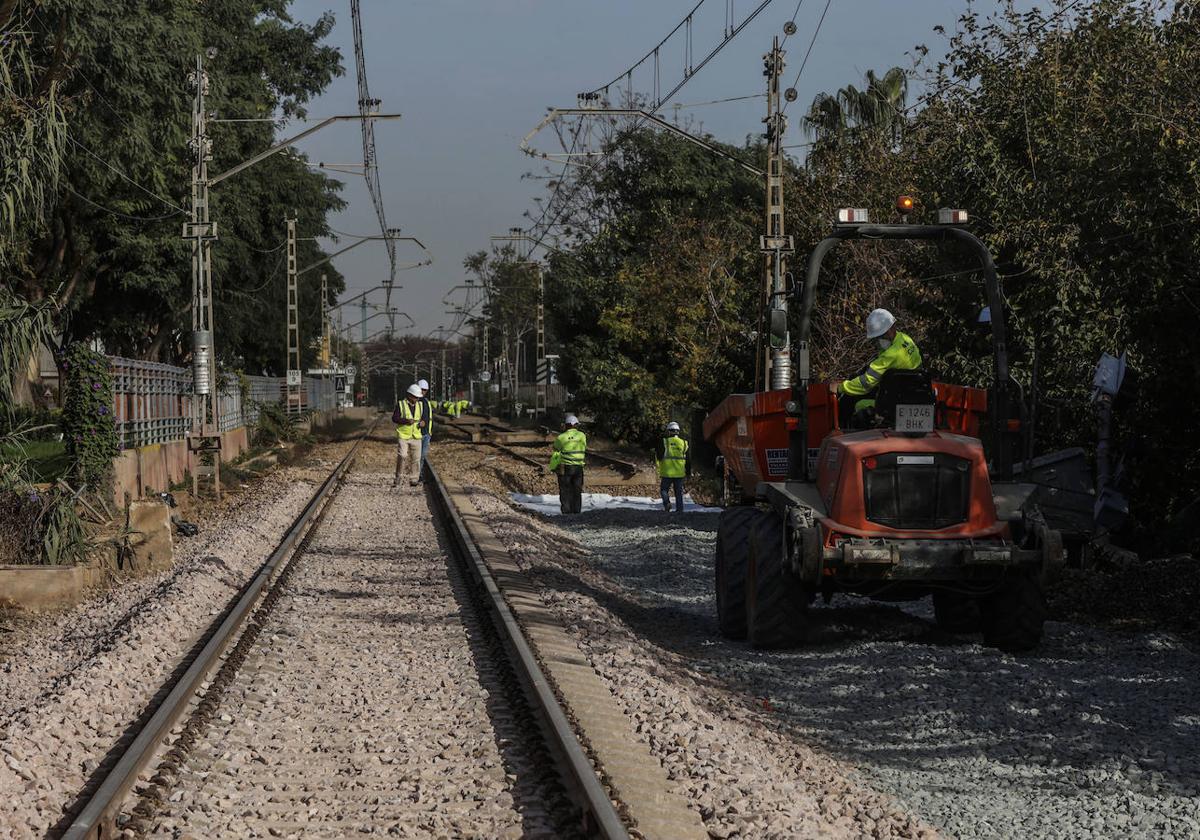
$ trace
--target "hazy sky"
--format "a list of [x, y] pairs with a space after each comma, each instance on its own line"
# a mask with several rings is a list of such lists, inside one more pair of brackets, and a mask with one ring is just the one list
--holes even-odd
[[[373, 96], [382, 100], [381, 111], [403, 113], [401, 121], [376, 123], [377, 148], [388, 222], [421, 239], [433, 252], [434, 265], [400, 274], [397, 304], [412, 315], [421, 334], [450, 321], [440, 301], [450, 287], [462, 281], [464, 255], [490, 246], [488, 237], [528, 223], [524, 216], [540, 183], [520, 178], [537, 163], [517, 150], [520, 140], [552, 106], [574, 106], [576, 93], [607, 83], [648, 51], [696, 4], [693, 0], [362, 0], [367, 73]], [[815, 94], [860, 81], [867, 70], [911, 65], [907, 53], [916, 43], [928, 44], [932, 55], [942, 52], [945, 39], [931, 31], [939, 23], [951, 31], [967, 0], [833, 0], [800, 82], [798, 101], [790, 108], [788, 144], [806, 141], [798, 120]], [[761, 57], [796, 8], [795, 0], [775, 0], [681, 90], [673, 101], [688, 104], [759, 93], [764, 89]], [[329, 41], [342, 50], [347, 70], [309, 110], [312, 117], [355, 112], [357, 99], [349, 0], [295, 0], [294, 16], [310, 22], [329, 9], [338, 21]], [[763, 99], [688, 108], [706, 131], [739, 145], [748, 133], [762, 131]], [[356, 123], [330, 126], [300, 146], [315, 162], [361, 162], [361, 139]], [[336, 261], [350, 287], [344, 298], [384, 280], [388, 270], [383, 244], [367, 243]], [[335, 229], [355, 233], [379, 232], [363, 178], [344, 175], [347, 209], [331, 221]], [[786, 80], [790, 84], [801, 63], [825, 2], [803, 0], [796, 21], [799, 31], [788, 40]], [[693, 35], [697, 59], [719, 40], [726, 0], [706, 0], [711, 14]], [[660, 70], [665, 92], [680, 73], [683, 61], [681, 42], [667, 48]], [[759, 1], [733, 0], [738, 21]], [[400, 259], [419, 256], [411, 245], [400, 243]], [[977, 9], [992, 10], [994, 3], [976, 3]]]

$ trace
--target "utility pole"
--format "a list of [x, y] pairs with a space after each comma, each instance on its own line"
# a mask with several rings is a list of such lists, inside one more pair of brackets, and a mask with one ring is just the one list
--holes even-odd
[[[193, 90], [192, 135], [189, 145], [193, 156], [191, 208], [188, 222], [184, 225], [183, 238], [192, 242], [192, 324], [193, 380], [192, 422], [188, 440], [194, 495], [199, 496], [200, 477], [211, 477], [216, 498], [220, 499], [220, 414], [217, 406], [216, 359], [213, 325], [213, 305], [211, 271], [211, 243], [217, 237], [216, 225], [210, 221], [208, 161], [212, 159], [212, 145], [207, 133], [206, 99], [209, 89], [209, 80], [201, 56], [197, 54], [195, 66], [187, 78]], [[211, 467], [202, 462], [207, 458], [212, 461]]]
[[340, 308], [337, 311], [337, 322], [335, 331], [337, 352], [337, 357], [344, 366], [348, 360], [348, 355], [345, 351], [345, 338], [342, 333], [343, 329], [343, 314]]
[[327, 293], [327, 274], [322, 271], [321, 278], [320, 294], [321, 328], [321, 357], [320, 362], [322, 368], [328, 370], [331, 364], [332, 349], [331, 345], [330, 322]]
[[[218, 235], [216, 224], [210, 218], [209, 194], [211, 189], [226, 179], [293, 145], [299, 141], [337, 122], [401, 118], [399, 114], [382, 114], [360, 110], [359, 114], [331, 116], [214, 176], [209, 176], [207, 163], [212, 159], [212, 144], [207, 132], [206, 98], [209, 94], [210, 80], [204, 66], [204, 55], [197, 55], [194, 67], [188, 74], [187, 81], [193, 91], [192, 114], [192, 134], [188, 147], [193, 156], [192, 197], [189, 218], [183, 229], [183, 238], [192, 242], [193, 393], [191, 427], [188, 434], [189, 464], [193, 477], [193, 495], [199, 495], [199, 477], [212, 477], [215, 497], [220, 498], [220, 475], [221, 441], [219, 395], [217, 386], [212, 284], [211, 248]], [[207, 55], [211, 59], [216, 52], [209, 48]], [[207, 459], [212, 461], [211, 467], [203, 462]]]
[[296, 218], [287, 219], [287, 240], [286, 249], [287, 271], [286, 309], [287, 353], [286, 382], [287, 388], [286, 409], [289, 414], [299, 414], [302, 410], [302, 376], [298, 322], [298, 291]]
[[[784, 52], [780, 49], [779, 38], [775, 36], [771, 52], [764, 56], [764, 74], [768, 79], [766, 128], [767, 141], [766, 194], [766, 233], [760, 239], [760, 251], [765, 255], [765, 284], [768, 310], [767, 329], [769, 353], [763, 378], [772, 391], [791, 387], [792, 373], [789, 336], [786, 331], [787, 305], [786, 274], [786, 259], [794, 250], [792, 237], [785, 235], [784, 223], [783, 174], [783, 139], [786, 129], [786, 119], [781, 110], [780, 80], [784, 69]], [[775, 335], [770, 325], [782, 322], [783, 336]]]

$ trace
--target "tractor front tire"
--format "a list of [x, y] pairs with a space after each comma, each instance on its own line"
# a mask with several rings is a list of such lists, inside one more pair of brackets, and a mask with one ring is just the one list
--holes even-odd
[[772, 649], [799, 646], [806, 639], [808, 596], [801, 580], [789, 567], [785, 553], [787, 549], [784, 543], [784, 523], [778, 515], [772, 512], [762, 516], [757, 522], [752, 535], [745, 589], [747, 637], [753, 647], [761, 649]]
[[936, 624], [943, 631], [954, 634], [967, 634], [979, 632], [981, 628], [981, 616], [979, 603], [972, 597], [958, 593], [942, 591], [938, 591], [933, 594], [933, 602]]
[[1001, 581], [995, 592], [979, 601], [984, 644], [1008, 652], [1019, 652], [1031, 650], [1040, 643], [1047, 611], [1041, 582], [1037, 574], [1018, 573]]
[[746, 638], [745, 585], [750, 548], [751, 535], [755, 524], [765, 513], [754, 506], [739, 506], [725, 509], [720, 516], [716, 542], [715, 565], [715, 597], [718, 623], [722, 636], [732, 640], [742, 640]]

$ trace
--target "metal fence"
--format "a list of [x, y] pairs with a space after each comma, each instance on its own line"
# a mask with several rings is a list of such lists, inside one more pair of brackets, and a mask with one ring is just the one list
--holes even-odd
[[192, 389], [191, 370], [164, 364], [114, 357], [109, 357], [114, 383], [114, 397], [113, 414], [122, 445], [127, 448], [181, 440], [190, 426], [189, 412]]
[[[114, 383], [114, 399], [113, 412], [118, 434], [124, 449], [182, 440], [191, 426], [190, 405], [192, 394], [192, 373], [190, 368], [118, 357], [109, 357]], [[219, 431], [226, 432], [244, 426], [257, 426], [260, 404], [283, 403], [286, 392], [286, 381], [280, 377], [247, 376], [248, 388], [244, 398], [240, 381], [232, 377], [221, 386], [218, 399]], [[305, 378], [301, 404], [307, 410], [333, 410], [338, 402], [332, 378]]]

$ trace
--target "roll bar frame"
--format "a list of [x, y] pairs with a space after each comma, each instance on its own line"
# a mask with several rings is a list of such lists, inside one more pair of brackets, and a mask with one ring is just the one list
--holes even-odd
[[808, 343], [812, 327], [812, 316], [821, 265], [827, 254], [838, 244], [847, 240], [913, 240], [956, 241], [968, 245], [979, 258], [990, 315], [994, 360], [994, 383], [990, 390], [989, 415], [996, 450], [993, 454], [994, 468], [999, 478], [1006, 481], [1012, 477], [1012, 449], [1006, 435], [1010, 402], [1009, 393], [1011, 380], [1009, 368], [1005, 319], [997, 272], [990, 251], [980, 239], [965, 229], [952, 225], [892, 224], [838, 224], [813, 250], [808, 260], [805, 279], [798, 291], [800, 320], [796, 344], [798, 364], [788, 411], [797, 421], [789, 436], [789, 480], [808, 481], [807, 433], [808, 429], [807, 394], [810, 376]]

